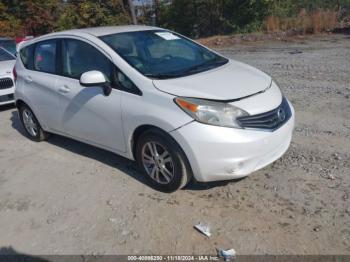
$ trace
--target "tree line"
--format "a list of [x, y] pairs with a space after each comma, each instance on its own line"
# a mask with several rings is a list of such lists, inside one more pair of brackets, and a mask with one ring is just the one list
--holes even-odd
[[[145, 6], [138, 14], [138, 22], [144, 24], [152, 24], [171, 29], [191, 37], [203, 37], [220, 34], [241, 33], [266, 30], [266, 23], [269, 17], [285, 18], [296, 17], [300, 16], [300, 12], [311, 13], [321, 10], [336, 12], [337, 19], [349, 15], [350, 0], [174, 0], [170, 1], [154, 0], [154, 6]], [[128, 24], [132, 23], [130, 8], [130, 1], [125, 0], [5, 0], [0, 0], [0, 35], [12, 36], [25, 35], [38, 35], [66, 29], [96, 26]], [[330, 19], [326, 17], [322, 19]]]
[[48, 33], [54, 31], [76, 28], [107, 25], [114, 25], [127, 24], [131, 23], [128, 5], [128, 1], [118, 0], [100, 0], [98, 1], [88, 0], [5, 0], [0, 0], [0, 34], [6, 34], [12, 36], [20, 34], [31, 35], [39, 35]]

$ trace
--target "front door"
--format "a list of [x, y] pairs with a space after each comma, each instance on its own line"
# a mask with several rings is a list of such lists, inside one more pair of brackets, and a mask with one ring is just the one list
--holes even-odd
[[97, 70], [103, 73], [108, 81], [111, 81], [113, 72], [113, 64], [107, 57], [94, 47], [86, 42], [74, 39], [64, 39], [62, 43], [62, 76], [58, 77], [56, 85], [60, 94], [60, 102], [62, 109], [62, 121], [63, 133], [83, 141], [115, 151], [125, 152], [126, 148], [124, 139], [121, 112], [121, 91], [114, 88], [109, 96], [105, 96], [101, 87], [97, 86], [87, 87], [81, 86], [79, 80], [81, 75], [85, 72], [93, 70]]

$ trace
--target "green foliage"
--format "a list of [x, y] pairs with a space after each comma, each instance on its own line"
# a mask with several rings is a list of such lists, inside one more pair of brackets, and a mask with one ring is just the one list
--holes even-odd
[[277, 1], [272, 1], [269, 13], [271, 15], [282, 17], [288, 17], [297, 15], [302, 8], [309, 12], [314, 11], [318, 9], [331, 10], [337, 10], [341, 7], [350, 7], [350, 0], [286, 0], [280, 1], [282, 0], [275, 0]]
[[253, 31], [261, 29], [262, 22], [267, 13], [272, 0], [187, 0], [174, 0], [170, 6], [162, 6], [161, 13], [160, 25], [167, 27], [180, 32], [186, 35], [194, 37], [201, 36], [208, 36], [218, 34], [223, 34], [241, 31]]
[[21, 24], [20, 20], [16, 18], [14, 14], [12, 13], [9, 5], [4, 1], [0, 1], [0, 36], [11, 36], [11, 37], [15, 36], [17, 32], [21, 30]]
[[130, 23], [130, 19], [129, 15], [124, 6], [124, 3], [120, 0], [99, 1], [83, 0], [78, 1], [67, 1], [63, 4], [62, 8], [62, 12], [58, 20], [56, 28], [59, 30], [97, 26], [112, 25], [126, 24]]
[[261, 31], [264, 27], [265, 22], [267, 17], [272, 15], [279, 17], [294, 17], [303, 9], [310, 12], [320, 9], [329, 10], [339, 10], [339, 7], [350, 11], [350, 0], [173, 0], [172, 4], [168, 6], [162, 6], [161, 11], [161, 19], [159, 19], [159, 25], [169, 28], [192, 37], [202, 37], [219, 34], [242, 33], [257, 31]]
[[26, 35], [39, 35], [58, 30], [96, 26], [130, 24], [129, 8], [123, 0], [100, 0], [98, 1], [90, 0], [5, 0], [0, 0], [0, 34], [5, 36]]
[[[191, 37], [204, 37], [213, 35], [260, 31], [265, 27], [265, 22], [268, 16], [272, 16], [280, 18], [296, 18], [301, 10], [312, 12], [320, 9], [337, 11], [342, 16], [349, 16], [350, 0], [172, 0], [170, 5], [161, 0], [156, 0], [157, 5], [155, 9], [157, 25], [174, 30]], [[48, 33], [53, 31], [94, 26], [131, 24], [128, 0], [0, 0], [0, 35], [7, 35], [11, 36], [24, 34], [37, 35]], [[153, 9], [149, 7], [144, 17], [139, 17], [140, 22], [152, 22]]]

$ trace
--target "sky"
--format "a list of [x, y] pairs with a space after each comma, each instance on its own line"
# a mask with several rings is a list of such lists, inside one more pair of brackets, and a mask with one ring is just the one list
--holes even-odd
[[153, 0], [133, 0], [133, 2], [135, 6], [150, 5], [152, 4]]

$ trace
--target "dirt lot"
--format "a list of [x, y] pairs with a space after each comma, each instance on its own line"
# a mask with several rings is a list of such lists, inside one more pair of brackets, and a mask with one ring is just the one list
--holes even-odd
[[[186, 189], [170, 194], [158, 193], [146, 185], [143, 177], [136, 170], [134, 163], [108, 152], [55, 135], [47, 142], [35, 143], [26, 138], [14, 108], [8, 107], [0, 109], [0, 249], [10, 246], [18, 252], [33, 254], [216, 254], [215, 248], [233, 248], [240, 254], [350, 254], [350, 44], [350, 35], [336, 35], [292, 42], [275, 42], [240, 45], [219, 50], [226, 55], [257, 67], [273, 75], [295, 106], [297, 120], [292, 146], [282, 159], [245, 179], [235, 182], [191, 185]], [[210, 224], [213, 237], [207, 238], [193, 229], [193, 225], [200, 221]]]

